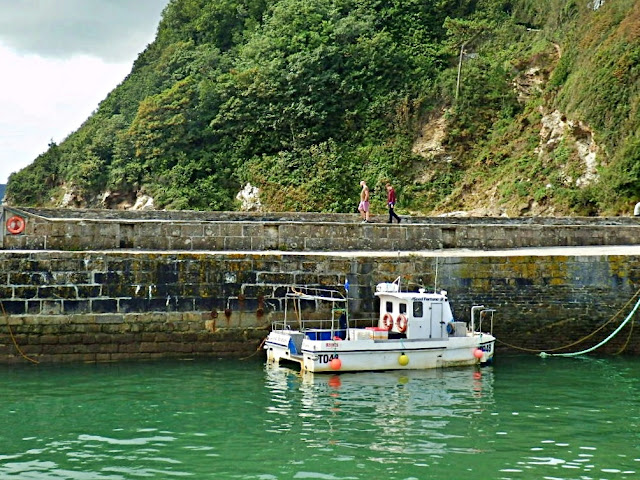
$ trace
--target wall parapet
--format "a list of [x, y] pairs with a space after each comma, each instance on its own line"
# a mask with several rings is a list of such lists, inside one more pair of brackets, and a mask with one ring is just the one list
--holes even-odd
[[[346, 214], [208, 212], [178, 211], [168, 212], [16, 208], [4, 207], [1, 213], [3, 226], [0, 244], [1, 249], [60, 250], [129, 249], [171, 251], [402, 251], [454, 249], [490, 250], [535, 247], [632, 245], [640, 238], [640, 221], [635, 217], [557, 218], [495, 218], [405, 217], [401, 224], [387, 224], [385, 216], [374, 218], [374, 223], [361, 224], [358, 216]], [[16, 234], [9, 233], [6, 222], [13, 214], [25, 218], [24, 232]]]

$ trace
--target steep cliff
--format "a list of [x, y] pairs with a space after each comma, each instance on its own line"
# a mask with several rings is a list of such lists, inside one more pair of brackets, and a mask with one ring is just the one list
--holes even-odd
[[437, 2], [356, 0], [172, 0], [164, 12], [155, 41], [137, 58], [132, 71], [78, 130], [9, 179], [7, 201], [17, 205], [222, 210], [249, 208], [276, 211], [353, 212], [361, 178], [372, 187], [374, 211], [385, 209], [384, 182], [395, 184], [401, 213], [464, 215], [628, 215], [640, 195], [640, 117], [638, 110], [640, 62], [640, 4], [634, 1], [552, 0], [441, 0]]

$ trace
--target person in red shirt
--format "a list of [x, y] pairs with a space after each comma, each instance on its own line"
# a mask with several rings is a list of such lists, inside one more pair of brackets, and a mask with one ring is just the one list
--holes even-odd
[[396, 196], [395, 191], [390, 183], [387, 183], [386, 186], [388, 196], [387, 197], [387, 202], [389, 210], [389, 218], [388, 223], [392, 223], [394, 217], [400, 224], [401, 218], [394, 212], [394, 208], [396, 201]]

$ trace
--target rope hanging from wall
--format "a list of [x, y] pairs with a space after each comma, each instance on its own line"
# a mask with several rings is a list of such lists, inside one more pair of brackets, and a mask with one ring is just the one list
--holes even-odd
[[14, 335], [9, 321], [9, 317], [6, 313], [3, 303], [0, 300], [0, 306], [2, 313], [5, 317], [7, 322], [8, 329], [13, 343], [16, 349], [20, 354], [24, 358], [29, 361], [36, 364], [40, 362], [29, 357], [25, 354], [17, 343]]

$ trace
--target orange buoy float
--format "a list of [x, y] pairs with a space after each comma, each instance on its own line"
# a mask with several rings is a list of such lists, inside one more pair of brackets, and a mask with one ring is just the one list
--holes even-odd
[[338, 358], [333, 358], [330, 362], [330, 368], [333, 370], [340, 370], [342, 363], [340, 359]]
[[393, 318], [391, 314], [386, 312], [382, 318], [382, 324], [385, 329], [389, 331], [392, 328], [393, 324]]
[[408, 325], [408, 318], [405, 316], [407, 315], [399, 314], [396, 320], [396, 327], [399, 332], [402, 333], [406, 332]]
[[483, 357], [484, 353], [482, 349], [478, 348], [476, 348], [473, 353], [474, 357], [478, 359], [480, 359]]
[[12, 234], [19, 234], [23, 232], [25, 228], [26, 223], [24, 219], [20, 216], [14, 215], [7, 220], [6, 225], [8, 231]]

